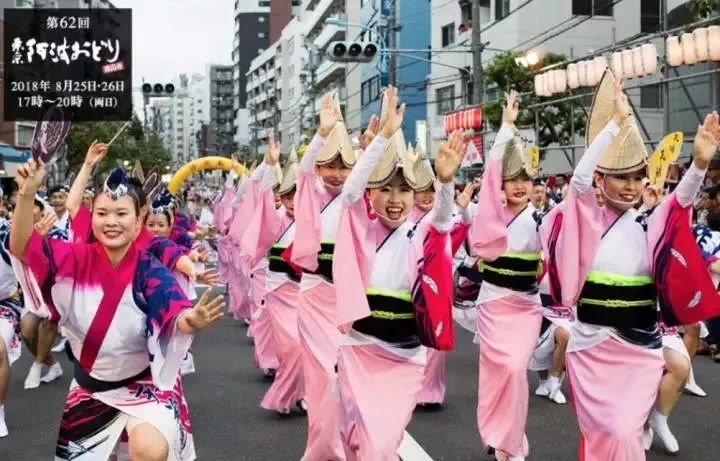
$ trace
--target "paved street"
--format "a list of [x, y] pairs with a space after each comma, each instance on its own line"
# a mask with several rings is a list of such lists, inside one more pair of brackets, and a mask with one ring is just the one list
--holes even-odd
[[[193, 345], [198, 373], [184, 379], [195, 433], [195, 442], [199, 460], [298, 460], [303, 451], [306, 425], [304, 417], [299, 415], [284, 417], [262, 410], [258, 404], [268, 384], [253, 366], [251, 344], [241, 323], [226, 319], [211, 331], [198, 337]], [[458, 338], [458, 348], [450, 355], [447, 403], [441, 411], [417, 411], [408, 431], [434, 460], [490, 460], [481, 448], [475, 425], [476, 382], [477, 378], [476, 350], [468, 333], [461, 331]], [[70, 367], [63, 361], [66, 375], [60, 380], [32, 391], [23, 391], [22, 384], [30, 363], [30, 354], [25, 351], [23, 357], [13, 368], [7, 410], [10, 437], [0, 440], [0, 461], [30, 461], [52, 459], [59, 420], [69, 380]], [[670, 421], [682, 450], [678, 456], [665, 455], [657, 442], [649, 460], [713, 460], [720, 451], [720, 396], [720, 365], [715, 365], [706, 357], [699, 357], [694, 368], [698, 381], [710, 395], [705, 400], [684, 395]], [[528, 429], [531, 450], [530, 460], [574, 460], [577, 440], [576, 425], [569, 405], [562, 407], [545, 400], [532, 397]], [[531, 386], [536, 382], [532, 375]]]

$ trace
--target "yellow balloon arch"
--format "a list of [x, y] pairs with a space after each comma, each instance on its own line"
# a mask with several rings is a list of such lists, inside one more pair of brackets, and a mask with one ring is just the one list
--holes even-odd
[[[232, 162], [229, 158], [217, 156], [210, 156], [197, 159], [190, 162], [181, 167], [172, 177], [169, 182], [167, 188], [170, 193], [176, 196], [179, 191], [181, 184], [192, 174], [203, 170], [218, 169], [229, 171], [232, 169]], [[240, 164], [236, 169], [237, 174], [242, 174], [245, 169], [244, 165]]]

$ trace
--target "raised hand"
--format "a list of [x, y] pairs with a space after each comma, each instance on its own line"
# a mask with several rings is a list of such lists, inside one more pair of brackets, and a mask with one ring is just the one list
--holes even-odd
[[84, 162], [87, 166], [92, 167], [96, 165], [104, 158], [108, 151], [108, 145], [104, 143], [100, 143], [96, 140], [94, 140], [91, 145], [88, 149]]
[[54, 213], [49, 213], [44, 216], [36, 223], [35, 223], [34, 227], [37, 233], [41, 236], [45, 236], [50, 230], [53, 226], [57, 219], [57, 215]]
[[184, 312], [182, 318], [189, 328], [184, 328], [181, 323], [180, 328], [187, 333], [194, 334], [206, 329], [224, 316], [223, 310], [225, 306], [224, 300], [222, 296], [216, 296], [213, 300], [208, 302], [209, 295], [211, 290], [207, 289], [203, 294], [193, 308]]
[[15, 181], [18, 186], [19, 191], [24, 194], [34, 195], [43, 183], [45, 175], [45, 164], [40, 160], [36, 161], [31, 158], [28, 162], [19, 167], [16, 172]]
[[360, 146], [362, 149], [366, 149], [372, 141], [376, 135], [379, 127], [380, 120], [378, 116], [373, 114], [368, 124], [367, 128], [360, 138]]
[[342, 117], [339, 108], [335, 105], [332, 97], [330, 94], [326, 94], [321, 101], [321, 107], [319, 117], [319, 124], [317, 132], [320, 137], [328, 137], [336, 124]]
[[275, 142], [274, 133], [270, 133], [269, 138], [268, 150], [267, 151], [264, 158], [264, 162], [268, 165], [273, 166], [278, 163], [280, 154], [279, 150], [279, 146]]
[[617, 79], [615, 82], [615, 111], [613, 118], [618, 125], [622, 125], [627, 118], [632, 114], [627, 95], [623, 92], [623, 83], [621, 79]]
[[402, 126], [405, 110], [405, 104], [402, 104], [398, 109], [398, 89], [390, 85], [383, 93], [383, 106], [386, 110], [384, 122], [380, 129], [380, 134], [383, 138], [388, 139], [393, 136], [398, 129]]
[[514, 124], [518, 116], [519, 112], [519, 107], [518, 94], [515, 90], [511, 90], [509, 93], [505, 93], [505, 97], [506, 101], [505, 105], [503, 109], [503, 117], [502, 119], [503, 123]]
[[472, 181], [472, 182], [467, 183], [462, 193], [457, 196], [455, 202], [459, 208], [464, 209], [468, 206], [472, 199], [473, 194], [478, 185], [476, 182]]
[[441, 144], [436, 155], [435, 165], [435, 169], [438, 180], [442, 183], [447, 183], [452, 182], [455, 175], [462, 161], [463, 155], [463, 147], [464, 135], [462, 130], [454, 130], [451, 134], [447, 141]]
[[716, 153], [718, 145], [720, 141], [720, 129], [719, 118], [717, 110], [706, 116], [703, 124], [698, 126], [698, 130], [694, 139], [694, 162], [699, 169], [706, 169], [710, 161]]

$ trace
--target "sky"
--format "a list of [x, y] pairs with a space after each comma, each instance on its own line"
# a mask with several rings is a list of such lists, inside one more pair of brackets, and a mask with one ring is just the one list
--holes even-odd
[[233, 0], [112, 0], [117, 8], [132, 8], [133, 46], [133, 87], [140, 87], [143, 77], [147, 82], [158, 83], [168, 83], [180, 74], [205, 73], [207, 64], [231, 64], [231, 55], [233, 40], [233, 12], [234, 4]]

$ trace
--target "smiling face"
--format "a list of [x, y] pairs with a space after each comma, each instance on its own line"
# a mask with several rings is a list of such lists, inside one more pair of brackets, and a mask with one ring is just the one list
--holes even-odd
[[411, 187], [407, 184], [400, 170], [386, 186], [372, 190], [370, 195], [373, 207], [381, 223], [390, 229], [395, 229], [404, 223], [412, 210], [414, 199], [414, 193]]
[[94, 196], [89, 193], [85, 192], [83, 195], [82, 200], [82, 205], [89, 209], [93, 208], [92, 207], [93, 197]]
[[108, 250], [125, 250], [137, 234], [139, 230], [140, 223], [136, 205], [131, 197], [126, 195], [114, 201], [104, 193], [100, 193], [95, 201], [92, 216], [92, 231], [96, 240]]
[[435, 194], [433, 187], [431, 187], [423, 191], [417, 192], [414, 193], [414, 201], [415, 207], [425, 212], [430, 211], [432, 207], [434, 202]]
[[317, 173], [321, 178], [326, 189], [331, 194], [335, 195], [340, 193], [345, 182], [351, 171], [350, 168], [345, 167], [339, 154], [333, 161], [327, 164], [317, 166]]
[[524, 174], [521, 174], [512, 179], [503, 181], [503, 191], [505, 194], [508, 206], [512, 208], [526, 206], [529, 199], [532, 186], [532, 180]]
[[53, 208], [56, 214], [60, 217], [64, 214], [66, 209], [65, 204], [66, 204], [67, 196], [64, 192], [54, 192], [49, 199], [50, 204]]
[[172, 228], [172, 223], [167, 214], [165, 213], [149, 213], [146, 223], [147, 232], [156, 237], [169, 238]]
[[632, 172], [613, 175], [595, 173], [595, 177], [596, 185], [602, 190], [604, 198], [605, 204], [608, 208], [620, 213], [632, 208], [641, 197], [643, 186], [643, 179], [646, 171], [642, 168]]

